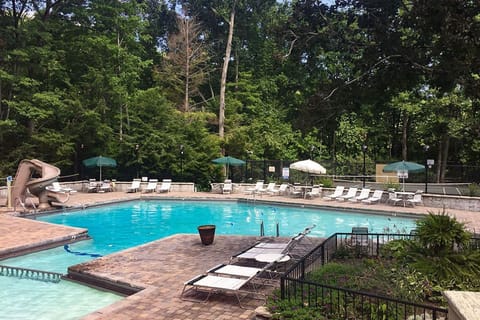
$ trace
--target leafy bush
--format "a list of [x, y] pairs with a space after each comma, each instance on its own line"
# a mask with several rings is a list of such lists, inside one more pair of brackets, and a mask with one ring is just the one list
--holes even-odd
[[400, 184], [397, 182], [389, 182], [385, 184], [384, 185], [384, 190], [388, 190], [391, 189], [396, 190], [400, 190]]
[[421, 246], [425, 249], [425, 253], [431, 256], [439, 256], [450, 253], [457, 247], [461, 248], [468, 244], [471, 237], [470, 233], [467, 232], [463, 223], [458, 222], [455, 217], [451, 217], [444, 210], [438, 214], [429, 213], [429, 215], [422, 219], [416, 221], [417, 226], [416, 231], [417, 238]]
[[[335, 260], [308, 274], [306, 280], [324, 285], [383, 295], [398, 299], [417, 302], [431, 302], [445, 307], [446, 302], [441, 293], [446, 290], [480, 291], [480, 250], [469, 246], [471, 236], [465, 229], [464, 225], [443, 211], [437, 214], [431, 213], [424, 218], [417, 221], [416, 236], [409, 240], [397, 240], [391, 241], [382, 247], [379, 259], [366, 258], [356, 259], [356, 255], [348, 247], [340, 246], [335, 254]], [[397, 311], [380, 304], [366, 300], [359, 304], [345, 301], [346, 295], [340, 291], [326, 289], [321, 296], [308, 294], [309, 286], [299, 286], [295, 295], [301, 300], [285, 302], [277, 300], [270, 303], [271, 310], [276, 312], [274, 319], [342, 319], [346, 316], [353, 319], [359, 314], [368, 314], [370, 319], [406, 318], [410, 311], [404, 310], [405, 314], [396, 314]], [[307, 296], [313, 301], [304, 301]], [[332, 300], [335, 305], [331, 305]]]
[[469, 196], [475, 197], [480, 196], [480, 187], [479, 185], [475, 183], [472, 183], [468, 185], [468, 188]]
[[324, 188], [332, 188], [334, 185], [333, 180], [331, 178], [323, 177], [319, 179], [319, 184], [323, 185]]
[[301, 301], [295, 300], [280, 300], [277, 291], [274, 296], [267, 301], [267, 306], [272, 314], [272, 319], [281, 320], [287, 319], [296, 320], [305, 320], [316, 319], [320, 320], [327, 319], [324, 315], [324, 311], [320, 308], [316, 308], [306, 307]]

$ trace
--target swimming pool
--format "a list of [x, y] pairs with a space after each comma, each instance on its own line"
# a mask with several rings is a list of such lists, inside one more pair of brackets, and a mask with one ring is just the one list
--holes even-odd
[[92, 259], [92, 255], [105, 255], [136, 246], [172, 235], [182, 233], [197, 233], [197, 226], [204, 224], [216, 224], [216, 234], [231, 235], [247, 235], [258, 236], [260, 232], [260, 223], [264, 223], [265, 235], [275, 236], [277, 225], [281, 236], [293, 236], [308, 226], [316, 224], [311, 236], [327, 237], [336, 232], [350, 232], [352, 227], [365, 225], [372, 232], [384, 233], [388, 230], [397, 233], [408, 233], [415, 225], [413, 219], [403, 217], [335, 211], [322, 209], [313, 209], [269, 204], [263, 205], [239, 202], [211, 201], [138, 200], [45, 216], [36, 218], [42, 221], [88, 229], [91, 240], [71, 244], [68, 249], [75, 253], [70, 253], [61, 247], [7, 260], [2, 264], [66, 273], [68, 266]]
[[72, 282], [63, 280], [57, 283], [37, 281], [7, 277], [0, 277], [0, 284], [2, 288], [0, 291], [0, 318], [4, 320], [10, 319], [15, 320], [29, 320], [33, 319], [42, 320], [48, 320], [57, 319], [68, 320], [78, 319], [96, 310], [111, 304], [122, 299], [122, 296], [109, 292], [98, 290]]
[[[72, 244], [66, 250], [62, 247], [52, 249], [2, 261], [1, 264], [65, 273], [68, 266], [92, 259], [96, 255], [105, 255], [179, 233], [196, 233], [198, 224], [216, 224], [216, 234], [233, 235], [259, 235], [261, 222], [263, 222], [266, 236], [275, 236], [277, 225], [281, 236], [291, 236], [301, 231], [307, 226], [317, 224], [310, 235], [320, 237], [326, 237], [336, 232], [350, 232], [353, 226], [367, 226], [370, 232], [408, 232], [416, 225], [413, 219], [402, 217], [304, 208], [267, 204], [256, 204], [240, 202], [224, 202], [156, 200], [138, 200], [140, 201], [124, 202], [113, 205], [103, 206], [39, 217], [37, 219], [42, 221], [78, 227], [87, 228], [92, 239]], [[9, 304], [8, 300], [0, 302], [0, 319], [2, 317], [3, 304]], [[4, 277], [0, 277], [0, 285], [4, 285]], [[31, 287], [22, 295], [30, 295]], [[92, 311], [99, 307], [92, 307]]]

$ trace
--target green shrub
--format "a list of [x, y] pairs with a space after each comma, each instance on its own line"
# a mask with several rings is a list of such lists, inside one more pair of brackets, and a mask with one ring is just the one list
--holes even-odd
[[475, 183], [472, 183], [468, 185], [468, 188], [469, 196], [476, 197], [480, 196], [480, 187], [479, 185]]
[[319, 179], [319, 184], [323, 185], [324, 188], [330, 188], [334, 187], [334, 184], [332, 179], [331, 178], [323, 177]]
[[385, 184], [384, 185], [384, 190], [388, 190], [391, 189], [396, 190], [400, 190], [400, 184], [397, 182], [389, 182]]
[[[356, 290], [420, 303], [431, 302], [437, 305], [447, 306], [441, 292], [447, 290], [480, 291], [480, 250], [469, 248], [470, 234], [466, 231], [463, 225], [444, 211], [437, 214], [431, 214], [417, 221], [416, 237], [411, 240], [399, 240], [391, 241], [383, 246], [379, 259], [366, 258], [358, 259], [349, 247], [340, 246], [335, 255], [335, 260], [308, 274], [306, 280], [324, 285]], [[276, 300], [270, 304], [271, 310], [275, 312], [273, 319], [344, 319], [345, 317], [353, 319], [359, 314], [368, 315], [369, 319], [405, 318], [411, 311], [387, 308], [383, 305], [366, 301], [357, 304], [345, 301], [345, 294], [338, 291], [322, 291], [322, 295], [309, 295], [305, 290], [313, 290], [307, 286], [298, 286], [295, 296], [302, 299], [293, 302]], [[313, 300], [305, 301], [306, 297]]]

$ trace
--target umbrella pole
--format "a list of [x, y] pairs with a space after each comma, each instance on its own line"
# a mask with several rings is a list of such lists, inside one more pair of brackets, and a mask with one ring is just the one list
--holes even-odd
[[102, 181], [102, 166], [101, 165], [99, 166], [100, 170], [100, 177], [99, 181]]

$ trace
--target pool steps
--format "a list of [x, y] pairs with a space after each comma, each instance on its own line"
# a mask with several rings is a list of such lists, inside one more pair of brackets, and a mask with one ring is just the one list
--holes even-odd
[[0, 265], [0, 276], [5, 276], [26, 279], [48, 282], [58, 283], [62, 278], [64, 274], [53, 272], [25, 268], [8, 266]]

